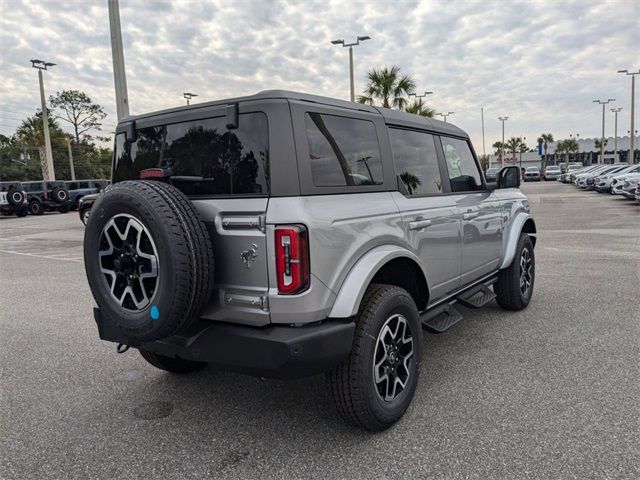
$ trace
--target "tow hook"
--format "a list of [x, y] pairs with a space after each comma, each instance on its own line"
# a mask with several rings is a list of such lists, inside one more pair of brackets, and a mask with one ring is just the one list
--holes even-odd
[[121, 354], [126, 352], [130, 347], [127, 345], [121, 343], [117, 345], [117, 353]]

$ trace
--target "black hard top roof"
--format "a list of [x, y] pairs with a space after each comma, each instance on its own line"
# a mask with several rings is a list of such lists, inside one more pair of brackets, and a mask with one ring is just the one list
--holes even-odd
[[208, 102], [199, 103], [187, 106], [183, 106], [122, 118], [120, 123], [128, 121], [173, 113], [205, 109], [215, 106], [251, 101], [273, 99], [280, 99], [297, 100], [355, 110], [381, 114], [385, 120], [389, 124], [423, 129], [465, 137], [468, 137], [467, 133], [453, 124], [396, 110], [373, 106], [322, 96], [284, 90], [265, 90], [249, 96], [229, 98]]

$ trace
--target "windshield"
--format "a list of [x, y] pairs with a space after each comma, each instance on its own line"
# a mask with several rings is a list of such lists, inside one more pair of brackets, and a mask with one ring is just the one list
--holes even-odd
[[536, 167], [527, 167], [526, 171], [531, 172], [537, 172], [540, 170]]

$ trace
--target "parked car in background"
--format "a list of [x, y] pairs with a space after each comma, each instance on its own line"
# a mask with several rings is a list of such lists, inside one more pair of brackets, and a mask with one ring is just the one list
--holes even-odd
[[65, 181], [69, 194], [69, 201], [71, 210], [78, 208], [78, 203], [84, 196], [97, 193], [107, 186], [110, 182], [109, 180], [101, 179], [86, 179], [88, 180]]
[[615, 195], [621, 195], [630, 198], [634, 198], [636, 192], [633, 192], [633, 197], [631, 195], [631, 189], [636, 187], [640, 178], [640, 173], [632, 173], [628, 174], [625, 174], [618, 177], [612, 181], [611, 189], [611, 193]]
[[629, 165], [616, 172], [604, 173], [597, 176], [594, 180], [594, 189], [600, 193], [606, 192], [609, 193], [611, 190], [611, 185], [614, 179], [620, 176], [624, 176], [626, 174], [640, 172], [640, 165]]
[[635, 196], [635, 200], [638, 205], [640, 205], [640, 184], [636, 187]]
[[557, 180], [558, 178], [561, 174], [561, 170], [559, 166], [555, 166], [553, 165], [551, 166], [547, 166], [545, 171], [544, 172], [544, 180], [546, 181], [553, 180]]
[[62, 213], [66, 213], [70, 210], [70, 206], [68, 202], [69, 195], [64, 181], [33, 181], [31, 182], [23, 182], [24, 189], [27, 194], [27, 199], [29, 207], [29, 213], [36, 215], [41, 215], [46, 211], [52, 211], [56, 210]]
[[541, 172], [539, 168], [538, 167], [530, 166], [532, 167], [527, 167], [524, 173], [523, 178], [525, 182], [528, 181], [541, 181]]
[[581, 178], [581, 185], [577, 185], [580, 187], [588, 190], [592, 190], [595, 188], [595, 184], [600, 175], [614, 174], [619, 172], [623, 170], [629, 166], [626, 164], [619, 164], [615, 165], [610, 165], [609, 168], [605, 168], [595, 173], [591, 173], [586, 175]]
[[86, 226], [90, 215], [91, 209], [96, 200], [100, 193], [93, 193], [95, 194], [86, 195], [80, 199], [78, 206], [78, 210], [80, 219], [85, 226]]
[[[581, 171], [589, 169], [591, 167], [585, 167], [575, 164], [571, 164], [565, 172], [563, 169], [563, 173], [558, 177], [558, 180], [564, 183], [572, 183], [571, 175]], [[562, 165], [561, 168], [565, 168]]]
[[15, 215], [19, 217], [25, 217], [28, 213], [27, 195], [21, 182], [0, 182], [0, 213], [6, 216]]
[[497, 177], [498, 168], [491, 167], [486, 170], [485, 174], [485, 178], [487, 182], [495, 182]]

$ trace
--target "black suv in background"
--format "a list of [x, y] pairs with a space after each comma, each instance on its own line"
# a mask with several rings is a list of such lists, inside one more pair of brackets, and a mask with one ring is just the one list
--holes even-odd
[[27, 199], [29, 207], [29, 213], [36, 215], [41, 215], [46, 211], [51, 211], [56, 210], [62, 213], [66, 213], [70, 210], [70, 206], [68, 202], [69, 198], [69, 194], [64, 181], [36, 181], [34, 182], [24, 182], [23, 185], [27, 195]]
[[28, 205], [26, 202], [26, 195], [24, 191], [21, 182], [0, 182], [0, 212], [2, 215], [9, 216], [14, 214], [22, 218], [28, 214]]

